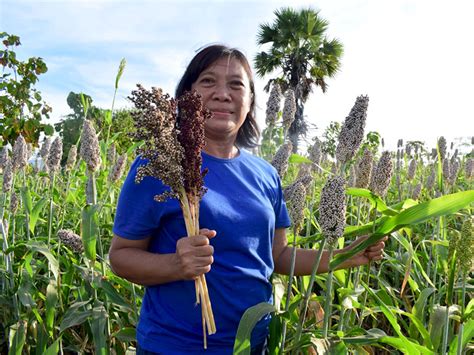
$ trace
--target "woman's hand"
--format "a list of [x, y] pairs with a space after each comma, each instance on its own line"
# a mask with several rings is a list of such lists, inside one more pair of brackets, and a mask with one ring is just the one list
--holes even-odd
[[[388, 239], [388, 236], [385, 236], [384, 238], [377, 242], [371, 245], [364, 250], [348, 259], [342, 264], [341, 268], [355, 267], [368, 264], [369, 262], [374, 261], [380, 260], [383, 258], [383, 254], [385, 243]], [[346, 252], [354, 248], [368, 238], [367, 235], [359, 238], [352, 243], [348, 246], [340, 250], [340, 253]]]
[[216, 230], [201, 229], [198, 236], [184, 237], [178, 240], [176, 248], [176, 255], [182, 279], [189, 280], [196, 279], [197, 277], [210, 271], [213, 260], [213, 252], [215, 251], [208, 240], [216, 236]]

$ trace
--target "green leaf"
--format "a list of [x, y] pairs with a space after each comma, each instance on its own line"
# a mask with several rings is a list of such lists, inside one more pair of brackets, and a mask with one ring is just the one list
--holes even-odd
[[31, 214], [32, 208], [32, 202], [31, 195], [28, 188], [27, 187], [23, 187], [19, 189], [22, 197], [23, 205], [24, 206], [26, 207], [26, 210], [28, 214]]
[[398, 214], [398, 212], [390, 207], [387, 207], [385, 203], [381, 198], [374, 194], [368, 189], [356, 188], [348, 188], [345, 192], [349, 195], [367, 198], [371, 203], [372, 208], [376, 207], [377, 211], [383, 214], [393, 216]]
[[10, 345], [9, 354], [20, 355], [22, 354], [22, 350], [24, 346], [26, 338], [26, 333], [27, 329], [26, 326], [27, 322], [22, 320], [10, 327]]
[[106, 124], [109, 126], [112, 124], [112, 111], [110, 110], [105, 110], [104, 115], [104, 119]]
[[[470, 319], [468, 322], [463, 325], [462, 347], [464, 351], [465, 346], [474, 338], [474, 319]], [[449, 354], [452, 355], [459, 353], [457, 351], [459, 338], [459, 334], [457, 334], [454, 338], [450, 344], [449, 349]]]
[[[73, 303], [65, 313], [61, 322], [60, 326], [60, 330], [61, 334], [65, 329], [84, 323], [92, 314], [92, 309], [89, 307], [87, 307], [90, 302], [90, 300], [86, 301], [78, 302]], [[85, 308], [80, 310], [79, 308]]]
[[[402, 339], [397, 337], [386, 336], [388, 337], [383, 337], [379, 339], [379, 342], [385, 343], [390, 345], [406, 354], [417, 354], [430, 355], [435, 353], [425, 347], [421, 346], [410, 341], [406, 339]], [[407, 344], [411, 345], [410, 349], [407, 348]]]
[[115, 306], [119, 306], [124, 308], [125, 310], [132, 311], [132, 309], [130, 305], [118, 291], [114, 287], [111, 283], [104, 279], [100, 278], [94, 278], [93, 284], [94, 288], [104, 290], [108, 300]]
[[291, 154], [288, 161], [289, 161], [289, 163], [299, 164], [304, 163], [312, 164], [313, 162], [309, 159], [305, 157], [298, 154]]
[[136, 341], [136, 329], [131, 327], [126, 327], [111, 335], [114, 337], [118, 339], [119, 341], [124, 342], [131, 342]]
[[93, 263], [95, 262], [96, 258], [96, 245], [99, 232], [99, 222], [97, 212], [97, 206], [90, 205], [86, 205], [82, 211], [82, 240], [86, 257]]
[[395, 216], [386, 218], [377, 228], [375, 232], [363, 242], [359, 244], [354, 248], [347, 252], [336, 255], [330, 263], [330, 269], [334, 269], [347, 259], [360, 252], [380, 240], [385, 236], [396, 230], [408, 225], [412, 225], [424, 222], [429, 219], [455, 213], [459, 210], [468, 206], [474, 201], [474, 190], [468, 190], [440, 197], [414, 206], [404, 210]]
[[56, 281], [58, 279], [59, 273], [59, 264], [58, 260], [54, 257], [47, 246], [43, 243], [38, 242], [34, 241], [30, 241], [25, 245], [31, 250], [43, 254], [48, 260], [51, 271], [55, 277]]
[[49, 124], [46, 124], [42, 127], [44, 127], [44, 133], [49, 136], [52, 136], [54, 134], [54, 130], [55, 131], [53, 126]]
[[32, 296], [32, 292], [34, 288], [30, 278], [27, 272], [23, 271], [23, 272], [20, 285], [18, 289], [18, 293], [17, 293], [20, 301], [24, 306], [29, 308], [31, 309], [37, 306], [37, 305]]
[[54, 355], [59, 354], [59, 344], [60, 338], [58, 338], [44, 353], [44, 355]]
[[50, 335], [53, 336], [54, 322], [54, 316], [56, 311], [56, 307], [58, 299], [57, 285], [55, 281], [51, 280], [47, 287], [46, 294], [46, 304], [45, 302], [46, 308], [46, 328]]
[[36, 203], [29, 217], [29, 228], [32, 233], [34, 233], [35, 227], [38, 220], [39, 216], [43, 209], [45, 204], [46, 204], [47, 200], [44, 196]]
[[251, 346], [250, 339], [252, 331], [256, 324], [261, 318], [269, 313], [274, 312], [275, 310], [274, 306], [266, 302], [262, 302], [247, 309], [240, 320], [238, 328], [234, 345], [234, 354], [250, 355]]
[[93, 310], [92, 308], [92, 313], [91, 328], [95, 346], [96, 354], [107, 355], [107, 345], [105, 331], [106, 322], [108, 315], [102, 302], [95, 300]]
[[[433, 288], [426, 288], [421, 291], [421, 292], [418, 297], [413, 308], [412, 307], [412, 312], [413, 316], [417, 318], [420, 322], [424, 323], [425, 313], [426, 304], [429, 297], [436, 290]], [[411, 323], [409, 329], [409, 333], [412, 338], [416, 338], [415, 335], [415, 324]]]

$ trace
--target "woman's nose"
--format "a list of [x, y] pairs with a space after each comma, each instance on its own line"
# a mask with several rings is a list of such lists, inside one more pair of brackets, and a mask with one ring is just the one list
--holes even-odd
[[222, 101], [230, 100], [230, 92], [228, 87], [226, 86], [228, 85], [218, 84], [220, 85], [216, 85], [215, 88], [213, 95], [213, 99], [217, 100]]

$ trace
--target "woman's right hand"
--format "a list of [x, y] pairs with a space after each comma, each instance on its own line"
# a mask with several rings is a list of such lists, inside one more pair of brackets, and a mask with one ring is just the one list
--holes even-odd
[[182, 279], [189, 280], [196, 279], [197, 277], [210, 271], [213, 260], [213, 256], [214, 250], [209, 241], [212, 238], [216, 236], [216, 230], [201, 229], [198, 236], [184, 237], [177, 241], [176, 252], [177, 259], [180, 270], [181, 271]]

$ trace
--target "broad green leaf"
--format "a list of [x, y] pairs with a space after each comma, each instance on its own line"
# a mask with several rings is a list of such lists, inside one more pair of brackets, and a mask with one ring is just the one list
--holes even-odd
[[[411, 354], [418, 355], [420, 354], [425, 355], [436, 354], [427, 348], [420, 345], [412, 342], [407, 339], [403, 339], [396, 337], [389, 336], [385, 337], [379, 338], [379, 342], [385, 343], [390, 345], [406, 354], [413, 355]], [[410, 344], [410, 348], [406, 347]]]
[[110, 110], [105, 110], [104, 115], [104, 119], [106, 124], [109, 126], [112, 124], [112, 111]]
[[111, 335], [114, 337], [118, 339], [119, 341], [124, 342], [129, 342], [136, 341], [136, 329], [131, 327], [126, 327], [128, 328], [123, 328], [117, 332]]
[[34, 241], [29, 241], [26, 245], [28, 248], [36, 252], [38, 252], [44, 255], [47, 259], [48, 260], [51, 271], [55, 277], [56, 281], [58, 279], [59, 273], [59, 265], [58, 261], [52, 254], [49, 250], [49, 248], [43, 243], [38, 242]]
[[27, 328], [26, 326], [28, 322], [21, 320], [19, 322], [10, 327], [10, 345], [9, 354], [16, 355], [22, 355], [22, 350], [25, 344]]
[[92, 311], [91, 328], [95, 346], [96, 354], [107, 355], [107, 344], [105, 332], [105, 328], [108, 315], [102, 302], [96, 300], [93, 307]]
[[132, 311], [132, 309], [130, 305], [119, 292], [115, 289], [111, 283], [104, 279], [100, 278], [94, 278], [93, 284], [94, 288], [104, 290], [108, 300], [115, 306], [119, 306], [125, 308], [125, 310]]
[[376, 207], [377, 211], [383, 214], [393, 216], [399, 213], [395, 210], [386, 206], [385, 202], [379, 197], [371, 192], [371, 191], [367, 189], [357, 188], [347, 188], [346, 193], [353, 196], [362, 197], [366, 198], [370, 201], [372, 208]]
[[240, 320], [238, 328], [234, 345], [234, 354], [241, 354], [248, 355], [250, 354], [251, 346], [250, 339], [252, 331], [256, 324], [261, 318], [269, 313], [274, 312], [275, 310], [274, 306], [266, 302], [262, 302], [247, 309]]
[[[433, 288], [426, 288], [422, 290], [417, 299], [414, 306], [413, 305], [412, 312], [413, 316], [417, 318], [420, 322], [424, 323], [425, 315], [425, 310], [428, 298], [436, 290]], [[415, 324], [411, 323], [409, 329], [409, 333], [412, 338], [416, 338], [415, 335], [415, 328], [416, 330]]]
[[288, 160], [290, 164], [291, 163], [298, 164], [305, 163], [312, 164], [313, 162], [309, 159], [305, 157], [298, 154], [291, 154]]
[[92, 315], [92, 309], [88, 305], [91, 300], [73, 303], [65, 313], [61, 322], [60, 327], [60, 332], [62, 332], [67, 328], [82, 324], [86, 321], [88, 317]]
[[[437, 351], [442, 339], [444, 329], [446, 321], [445, 322], [446, 316], [446, 306], [442, 306], [436, 305], [431, 312], [429, 324], [429, 329], [430, 335], [434, 350]], [[456, 310], [456, 306], [449, 306], [449, 312], [448, 317], [452, 316]]]
[[59, 338], [45, 351], [44, 355], [55, 355], [59, 353], [59, 346], [60, 338]]
[[33, 207], [32, 206], [32, 200], [30, 192], [28, 188], [27, 187], [23, 187], [20, 189], [21, 197], [22, 195], [23, 206], [27, 207], [26, 208], [27, 213], [30, 215], [32, 211]]
[[46, 303], [45, 301], [46, 309], [46, 328], [50, 335], [53, 336], [54, 320], [54, 316], [56, 311], [56, 307], [58, 299], [58, 294], [56, 281], [52, 280], [51, 279], [46, 291]]
[[[465, 323], [463, 328], [462, 345], [463, 351], [465, 347], [465, 346], [474, 339], [474, 319], [470, 319], [467, 323]], [[452, 355], [459, 353], [457, 351], [459, 338], [459, 334], [457, 334], [452, 341], [449, 347], [449, 354]]]
[[97, 212], [97, 207], [92, 205], [86, 205], [82, 211], [82, 240], [86, 257], [93, 263], [95, 262], [96, 258], [96, 247], [97, 239], [99, 236], [99, 222]]
[[474, 202], [474, 190], [468, 190], [440, 197], [414, 206], [404, 210], [395, 216], [387, 218], [378, 226], [376, 230], [371, 236], [351, 250], [347, 252], [336, 255], [330, 263], [330, 268], [334, 269], [347, 259], [360, 252], [392, 232], [408, 225], [412, 225], [424, 222], [429, 219], [454, 213], [461, 209], [466, 207]]
[[20, 285], [18, 289], [18, 293], [17, 294], [21, 303], [22, 304], [30, 309], [34, 309], [37, 305], [32, 296], [32, 292], [34, 291], [33, 283], [32, 285], [31, 279], [26, 271], [23, 271]]
[[36, 203], [31, 212], [29, 216], [29, 228], [32, 233], [34, 233], [35, 227], [38, 220], [39, 216], [43, 209], [47, 201], [48, 200], [44, 197], [43, 197]]

